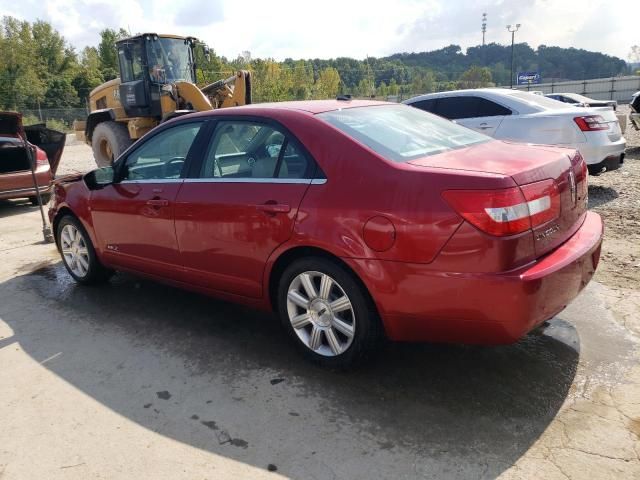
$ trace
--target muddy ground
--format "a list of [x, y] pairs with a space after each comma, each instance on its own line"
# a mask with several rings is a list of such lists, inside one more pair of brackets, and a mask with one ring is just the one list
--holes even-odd
[[[347, 479], [630, 479], [640, 478], [640, 308], [638, 228], [640, 164], [640, 135], [629, 130], [629, 158], [621, 170], [590, 178], [590, 206], [604, 216], [607, 227], [602, 260], [594, 282], [545, 328], [508, 347], [469, 347], [457, 345], [389, 345], [369, 364], [356, 371], [342, 374], [322, 370], [305, 363], [288, 343], [273, 316], [121, 274], [99, 288], [80, 287], [70, 280], [53, 246], [42, 243], [38, 211], [24, 201], [0, 202], [0, 479], [118, 479], [141, 478], [236, 479], [240, 478]], [[79, 142], [68, 143], [60, 173], [92, 168], [90, 150]]]

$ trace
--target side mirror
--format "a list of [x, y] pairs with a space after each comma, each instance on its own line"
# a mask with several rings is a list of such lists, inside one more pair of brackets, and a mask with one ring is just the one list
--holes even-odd
[[110, 167], [103, 167], [92, 171], [86, 174], [84, 178], [86, 184], [89, 190], [98, 190], [107, 186], [114, 183], [115, 177], [115, 173], [113, 167], [109, 166]]

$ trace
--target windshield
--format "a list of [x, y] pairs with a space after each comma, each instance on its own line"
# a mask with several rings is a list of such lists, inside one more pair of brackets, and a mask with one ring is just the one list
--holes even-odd
[[397, 162], [403, 162], [489, 141], [488, 137], [447, 120], [413, 107], [402, 105], [385, 105], [381, 106], [359, 107], [326, 112], [318, 116], [359, 142], [370, 148], [385, 158]]
[[152, 81], [159, 83], [171, 83], [177, 81], [183, 81], [195, 83], [192, 71], [192, 62], [190, 45], [184, 39], [164, 38], [148, 39], [148, 44], [147, 52], [149, 72]]

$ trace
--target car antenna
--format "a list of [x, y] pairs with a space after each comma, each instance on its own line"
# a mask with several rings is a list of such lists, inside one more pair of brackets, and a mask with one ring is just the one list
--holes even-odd
[[42, 221], [42, 231], [45, 244], [46, 243], [54, 243], [54, 238], [51, 229], [47, 223], [45, 218], [42, 198], [37, 180], [35, 171], [36, 163], [31, 146], [24, 137], [23, 141], [28, 159], [30, 164], [32, 177]]

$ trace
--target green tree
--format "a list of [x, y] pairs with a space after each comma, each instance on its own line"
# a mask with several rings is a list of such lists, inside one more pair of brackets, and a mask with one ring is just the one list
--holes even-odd
[[314, 98], [318, 99], [335, 98], [339, 92], [340, 86], [340, 76], [338, 72], [335, 68], [329, 67], [320, 71], [319, 76], [315, 83], [314, 90]]
[[36, 52], [36, 47], [29, 22], [19, 20], [12, 17], [4, 17], [0, 25], [0, 77], [3, 81], [3, 87], [0, 91], [0, 102], [3, 108], [19, 109], [27, 107], [33, 107], [44, 98], [46, 88], [44, 79], [39, 75], [38, 60]]
[[458, 88], [480, 88], [494, 86], [490, 69], [487, 67], [472, 66], [461, 75], [458, 84]]
[[129, 36], [127, 31], [121, 28], [118, 31], [108, 28], [101, 31], [100, 34], [101, 40], [98, 47], [98, 56], [100, 64], [100, 69], [102, 76], [105, 80], [110, 80], [119, 76], [119, 69], [116, 45], [116, 41]]
[[56, 108], [73, 107], [78, 105], [79, 99], [76, 90], [70, 81], [63, 77], [53, 78], [48, 82], [47, 87], [42, 105], [43, 108]]

